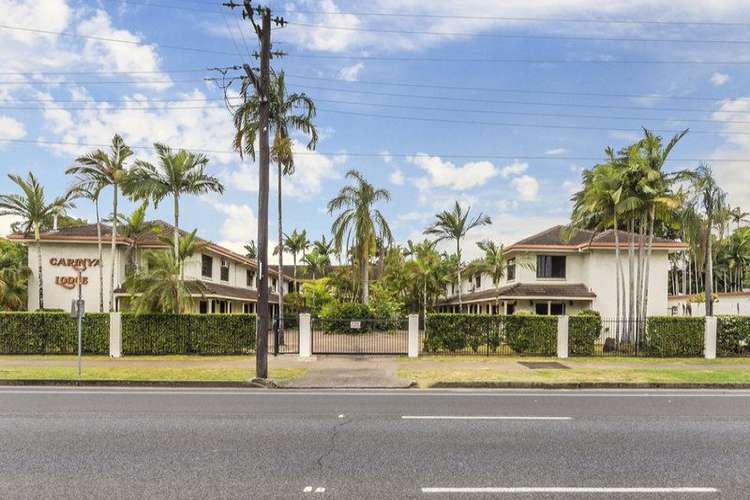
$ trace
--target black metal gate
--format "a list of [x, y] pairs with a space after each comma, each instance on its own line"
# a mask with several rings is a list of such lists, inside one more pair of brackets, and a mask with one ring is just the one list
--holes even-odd
[[408, 318], [402, 318], [390, 320], [368, 319], [347, 319], [312, 318], [312, 354], [373, 355], [408, 355]]
[[299, 316], [293, 316], [284, 318], [283, 325], [283, 331], [279, 329], [279, 323], [277, 318], [273, 318], [271, 329], [268, 334], [268, 350], [269, 354], [299, 354]]

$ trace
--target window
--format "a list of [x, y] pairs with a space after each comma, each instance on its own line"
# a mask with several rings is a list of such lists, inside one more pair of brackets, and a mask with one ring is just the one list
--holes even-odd
[[228, 312], [227, 309], [227, 302], [225, 301], [219, 301], [219, 312], [220, 314], [224, 314]]
[[550, 306], [550, 314], [558, 316], [566, 314], [565, 313], [565, 304], [563, 303], [552, 303]]
[[220, 275], [220, 279], [223, 281], [229, 281], [229, 262], [224, 259], [221, 260]]
[[507, 315], [513, 315], [515, 311], [515, 303], [511, 304], [507, 304]]
[[290, 281], [291, 282], [287, 282], [287, 293], [291, 293], [295, 292], [294, 287], [294, 283]]
[[545, 303], [536, 303], [535, 306], [535, 313], [538, 315], [547, 315], [548, 313], [548, 305], [545, 301]]
[[535, 304], [535, 310], [536, 314], [541, 315], [550, 315], [559, 316], [565, 314], [565, 303], [555, 303], [539, 302]]
[[566, 256], [542, 255], [537, 255], [537, 278], [565, 278], [566, 272]]
[[506, 271], [507, 281], [511, 281], [515, 280], [516, 276], [515, 277], [516, 271], [516, 263], [515, 258], [511, 258], [507, 260]]
[[201, 314], [207, 314], [208, 312], [208, 302], [206, 301], [200, 301], [199, 308], [200, 315]]
[[475, 277], [475, 287], [477, 288], [481, 288], [481, 274], [477, 274]]
[[213, 259], [211, 256], [203, 254], [202, 257], [202, 276], [204, 277], [211, 278], [212, 276]]
[[246, 285], [249, 287], [255, 287], [255, 276], [253, 271], [247, 268], [246, 273]]
[[451, 295], [455, 295], [456, 293], [456, 288], [455, 283], [451, 283]]

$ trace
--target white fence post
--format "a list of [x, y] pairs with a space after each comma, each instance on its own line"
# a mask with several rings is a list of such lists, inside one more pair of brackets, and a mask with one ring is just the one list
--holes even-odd
[[118, 358], [122, 356], [122, 337], [121, 314], [120, 312], [109, 312], [109, 324], [110, 328], [109, 335], [109, 353], [111, 357]]
[[410, 314], [408, 317], [408, 357], [413, 358], [417, 358], [419, 355], [419, 314]]
[[717, 333], [717, 317], [712, 316], [710, 317], [705, 317], [704, 349], [704, 355], [705, 359], [716, 359]]
[[557, 358], [568, 358], [568, 349], [569, 327], [569, 315], [558, 316], [557, 341]]
[[311, 315], [307, 313], [303, 313], [299, 315], [299, 358], [308, 358], [312, 356], [312, 340], [311, 319]]

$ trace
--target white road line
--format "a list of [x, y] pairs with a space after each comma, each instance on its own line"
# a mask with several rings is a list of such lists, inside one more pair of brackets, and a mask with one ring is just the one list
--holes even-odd
[[603, 493], [640, 493], [644, 494], [655, 493], [717, 493], [719, 489], [708, 487], [598, 487], [424, 487], [420, 489], [424, 493]]
[[565, 420], [563, 421], [572, 420], [572, 417], [539, 416], [444, 416], [432, 415], [416, 416], [409, 415], [400, 417], [405, 420], [532, 420], [536, 421], [543, 420]]

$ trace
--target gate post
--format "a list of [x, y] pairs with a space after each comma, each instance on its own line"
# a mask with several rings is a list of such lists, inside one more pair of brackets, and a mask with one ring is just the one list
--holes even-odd
[[121, 312], [109, 312], [109, 353], [110, 357], [118, 358], [122, 356], [122, 339], [121, 316]]
[[716, 359], [717, 335], [717, 317], [713, 316], [705, 316], [704, 349], [704, 355], [705, 359]]
[[419, 355], [419, 314], [410, 314], [408, 317], [408, 322], [409, 326], [408, 331], [408, 357], [413, 358], [417, 358]]
[[311, 317], [310, 313], [301, 313], [299, 316], [299, 358], [308, 358], [312, 356], [312, 340]]
[[568, 358], [569, 350], [569, 319], [568, 315], [558, 316], [557, 341], [557, 357], [563, 359]]

